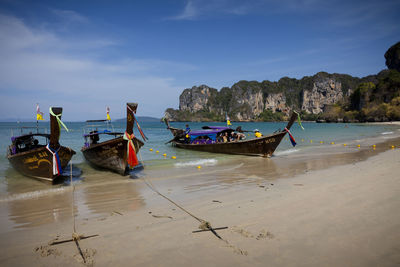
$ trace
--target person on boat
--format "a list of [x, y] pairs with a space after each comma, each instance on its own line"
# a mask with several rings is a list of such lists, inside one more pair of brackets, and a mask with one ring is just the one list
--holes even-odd
[[239, 139], [238, 134], [233, 132], [231, 134], [231, 142], [238, 141]]
[[228, 138], [228, 134], [226, 131], [225, 133], [222, 137], [223, 143], [227, 143], [229, 141]]
[[237, 137], [239, 137], [237, 139], [238, 141], [243, 140], [247, 137], [246, 136], [244, 133], [237, 133]]
[[185, 133], [186, 134], [188, 134], [192, 131], [191, 130], [188, 124], [186, 124], [185, 128], [186, 126]]
[[191, 130], [188, 124], [186, 124], [186, 128], [184, 133], [185, 135], [185, 143], [190, 143], [190, 134]]
[[257, 129], [255, 129], [254, 132], [255, 137], [258, 138], [262, 137], [263, 136], [261, 132]]
[[100, 140], [99, 135], [97, 129], [95, 131], [91, 131], [90, 134], [91, 143], [94, 144], [98, 144], [96, 143]]

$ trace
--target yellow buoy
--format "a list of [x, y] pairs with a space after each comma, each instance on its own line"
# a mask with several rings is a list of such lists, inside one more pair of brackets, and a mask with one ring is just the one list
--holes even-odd
[[199, 165], [196, 167], [199, 169], [201, 169], [201, 166]]
[[392, 145], [391, 148], [392, 149], [394, 149], [396, 147]]
[[330, 143], [333, 145], [336, 143], [332, 142]]
[[372, 145], [373, 148], [376, 148], [376, 145]]
[[153, 151], [152, 147], [151, 149], [150, 147], [149, 151]]
[[360, 148], [360, 144], [358, 144], [357, 147]]
[[320, 141], [321, 144], [323, 144], [323, 141]]
[[158, 149], [156, 152], [157, 153], [159, 153]]
[[172, 156], [171, 159], [176, 159], [176, 156]]
[[164, 153], [163, 156], [166, 157], [167, 155], [168, 154]]
[[346, 146], [346, 144], [343, 144], [343, 146]]
[[310, 140], [310, 143], [314, 142], [312, 141], [314, 140]]

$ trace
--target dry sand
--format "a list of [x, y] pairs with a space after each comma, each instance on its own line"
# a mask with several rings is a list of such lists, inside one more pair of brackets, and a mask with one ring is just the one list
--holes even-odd
[[[135, 204], [122, 211], [116, 206], [111, 208], [109, 213], [100, 217], [77, 216], [76, 227], [78, 233], [88, 235], [99, 234], [99, 236], [79, 241], [88, 265], [103, 266], [292, 266], [400, 266], [400, 149], [396, 148], [373, 156], [359, 162], [312, 171], [298, 171], [303, 174], [275, 180], [264, 180], [245, 186], [231, 186], [205, 194], [196, 194], [195, 190], [184, 201], [179, 196], [179, 184], [166, 189], [159, 180], [152, 180], [154, 186], [198, 217], [210, 222], [213, 227], [230, 227], [218, 232], [224, 240], [219, 239], [210, 232], [192, 233], [201, 223], [147, 188], [139, 205]], [[73, 220], [65, 219], [30, 227], [2, 231], [0, 237], [0, 266], [82, 266], [82, 259], [73, 242], [53, 246], [47, 246], [50, 240], [71, 238]], [[142, 188], [146, 187], [142, 178], [126, 182]]]

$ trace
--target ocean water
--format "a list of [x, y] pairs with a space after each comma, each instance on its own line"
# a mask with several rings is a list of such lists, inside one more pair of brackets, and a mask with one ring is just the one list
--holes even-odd
[[[161, 192], [165, 193], [175, 201], [184, 206], [188, 203], [195, 203], [199, 197], [207, 197], [213, 199], [221, 192], [229, 188], [236, 190], [251, 186], [259, 188], [259, 184], [269, 184], [279, 178], [292, 177], [310, 170], [324, 169], [337, 165], [357, 162], [388, 149], [389, 144], [395, 144], [397, 149], [400, 145], [400, 127], [396, 125], [370, 124], [321, 124], [304, 122], [304, 132], [296, 122], [290, 130], [299, 145], [293, 147], [288, 139], [282, 140], [273, 157], [269, 158], [229, 155], [190, 151], [173, 147], [165, 143], [173, 137], [162, 122], [144, 122], [140, 124], [149, 139], [142, 148], [138, 156], [143, 166], [132, 171], [130, 176], [121, 176], [111, 172], [94, 169], [86, 163], [80, 150], [84, 143], [83, 133], [85, 123], [77, 122], [65, 122], [70, 131], [61, 130], [60, 144], [73, 148], [77, 152], [66, 171], [72, 166], [74, 191], [67, 178], [62, 184], [53, 185], [21, 175], [11, 167], [6, 157], [6, 152], [12, 135], [18, 135], [20, 126], [33, 126], [37, 123], [0, 123], [0, 225], [0, 234], [47, 224], [71, 221], [71, 210], [75, 210], [75, 219], [81, 222], [93, 219], [101, 219], [112, 214], [122, 214], [150, 207], [158, 207], [165, 201], [146, 186], [148, 180]], [[233, 123], [232, 128], [240, 126], [245, 130], [259, 129], [265, 135], [285, 127], [286, 123], [250, 123]], [[118, 131], [125, 131], [125, 123], [113, 123], [114, 129]], [[205, 123], [189, 123], [191, 129], [200, 129]], [[184, 128], [186, 123], [171, 123], [173, 127]], [[40, 122], [39, 127], [48, 128], [48, 122]], [[371, 148], [372, 144], [378, 144], [376, 151]], [[206, 123], [209, 125], [223, 125], [222, 123]], [[246, 138], [253, 138], [252, 132]], [[135, 129], [135, 135], [140, 138], [139, 134]], [[356, 146], [361, 144], [361, 149]]]
[[[296, 122], [292, 127], [291, 131], [298, 144], [294, 149], [287, 137], [282, 141], [275, 153], [275, 157], [303, 155], [314, 153], [329, 153], [335, 150], [330, 143], [341, 144], [346, 143], [349, 149], [354, 148], [358, 144], [365, 146], [376, 142], [376, 138], [383, 140], [400, 135], [399, 127], [395, 125], [371, 124], [320, 124], [308, 122], [303, 122], [304, 130], [302, 130]], [[140, 125], [149, 139], [142, 148], [138, 156], [146, 171], [138, 172], [136, 176], [145, 175], [147, 170], [161, 170], [161, 174], [185, 172], [189, 168], [195, 169], [198, 165], [212, 167], [234, 160], [239, 160], [245, 156], [217, 154], [190, 151], [172, 147], [170, 144], [164, 144], [172, 138], [171, 133], [167, 130], [165, 124], [160, 122], [144, 122]], [[68, 180], [65, 184], [57, 185], [50, 185], [21, 175], [12, 168], [6, 157], [6, 152], [12, 135], [17, 135], [20, 131], [19, 126], [35, 127], [36, 123], [0, 123], [0, 182], [0, 201], [11, 197], [17, 193], [21, 197], [31, 197], [31, 194], [46, 194], [47, 190], [53, 190], [68, 185]], [[94, 169], [86, 163], [80, 150], [84, 143], [83, 135], [85, 122], [65, 122], [70, 131], [61, 130], [60, 144], [73, 148], [77, 153], [71, 160], [76, 182], [83, 184], [94, 184], [115, 179], [129, 179], [129, 176], [121, 177], [115, 174]], [[240, 123], [233, 123], [232, 128], [239, 126], [244, 130], [250, 131], [257, 129], [266, 135], [286, 126], [286, 122], [244, 122]], [[205, 125], [224, 125], [216, 122], [208, 123], [190, 122], [191, 129], [199, 129]], [[115, 131], [124, 131], [126, 123], [112, 123]], [[49, 122], [40, 122], [39, 126], [42, 132], [48, 130]], [[174, 122], [170, 125], [179, 128], [185, 128], [186, 123]], [[254, 138], [253, 133], [248, 133], [247, 138]], [[135, 136], [140, 137], [135, 127]], [[173, 155], [177, 159], [170, 159]]]

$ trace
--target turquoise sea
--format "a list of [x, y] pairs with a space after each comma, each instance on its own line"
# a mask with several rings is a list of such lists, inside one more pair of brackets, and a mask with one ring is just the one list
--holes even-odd
[[[304, 130], [302, 130], [296, 122], [292, 127], [291, 131], [298, 144], [294, 149], [288, 139], [284, 138], [273, 156], [305, 155], [316, 152], [320, 153], [322, 147], [326, 153], [333, 151], [332, 141], [336, 144], [346, 144], [348, 149], [355, 149], [356, 145], [369, 146], [378, 138], [385, 139], [400, 135], [399, 126], [383, 124], [346, 124], [342, 123], [330, 124], [321, 124], [310, 122], [303, 122]], [[216, 154], [183, 150], [164, 143], [171, 139], [172, 135], [166, 128], [165, 124], [160, 122], [144, 122], [140, 125], [149, 139], [141, 150], [139, 155], [144, 167], [139, 175], [146, 175], [146, 170], [163, 170], [166, 174], [170, 170], [174, 170], [174, 173], [179, 173], [179, 168], [203, 166], [214, 166], [234, 160], [240, 160], [243, 156]], [[24, 193], [45, 188], [52, 188], [63, 185], [52, 186], [39, 181], [22, 176], [11, 167], [6, 157], [6, 152], [12, 135], [18, 135], [21, 126], [28, 127], [35, 127], [36, 123], [3, 123], [0, 126], [0, 182], [0, 199], [16, 193]], [[84, 122], [65, 122], [70, 132], [62, 130], [60, 141], [62, 145], [70, 147], [78, 153], [72, 159], [74, 173], [82, 174], [74, 179], [81, 183], [94, 183], [104, 181], [105, 177], [114, 176], [115, 174], [94, 169], [86, 163], [80, 150], [84, 142], [83, 136]], [[263, 134], [268, 134], [285, 127], [286, 122], [245, 122], [239, 123], [233, 122], [232, 128], [240, 126], [245, 130], [259, 129]], [[221, 125], [225, 123], [217, 122], [208, 123], [190, 122], [191, 129], [199, 129], [205, 125]], [[125, 131], [125, 122], [113, 123], [114, 130]], [[40, 131], [48, 131], [48, 122], [39, 122]], [[171, 127], [185, 128], [185, 122], [172, 122]], [[247, 138], [254, 138], [253, 133], [248, 133]], [[135, 127], [135, 136], [140, 137]], [[177, 159], [170, 159], [173, 155]], [[67, 181], [64, 185], [69, 185]], [[128, 177], [122, 179], [129, 179]]]
[[[45, 223], [71, 219], [71, 204], [73, 202], [79, 219], [101, 216], [116, 211], [136, 210], [162, 198], [156, 197], [152, 191], [148, 189], [143, 181], [152, 181], [161, 192], [173, 193], [173, 200], [183, 204], [194, 200], [201, 194], [207, 194], [211, 197], [230, 186], [239, 190], [243, 186], [253, 186], [266, 181], [293, 176], [314, 169], [328, 168], [335, 165], [355, 162], [389, 149], [389, 145], [394, 144], [397, 150], [400, 146], [400, 125], [380, 124], [322, 124], [303, 122], [304, 132], [296, 122], [292, 127], [291, 131], [298, 144], [293, 148], [287, 137], [283, 140], [272, 157], [268, 158], [218, 154], [191, 151], [175, 148], [165, 143], [171, 139], [172, 135], [161, 122], [141, 122], [141, 127], [149, 139], [142, 148], [138, 156], [144, 167], [133, 171], [130, 176], [121, 176], [111, 172], [94, 169], [86, 163], [80, 150], [84, 143], [83, 134], [84, 122], [65, 122], [70, 131], [61, 130], [60, 144], [73, 148], [77, 153], [72, 159], [73, 180], [75, 187], [75, 200], [71, 198], [70, 182], [67, 178], [64, 183], [53, 185], [23, 176], [11, 167], [6, 157], [6, 152], [12, 135], [18, 135], [20, 126], [36, 126], [36, 123], [0, 123], [0, 199], [0, 224], [3, 232], [18, 228], [32, 227]], [[258, 129], [265, 135], [286, 127], [286, 122], [240, 123], [233, 122], [232, 128], [240, 126], [245, 130]], [[223, 123], [195, 123], [190, 124], [192, 130], [199, 129], [205, 125], [223, 125]], [[115, 131], [125, 131], [125, 123], [113, 123]], [[185, 128], [185, 123], [173, 123], [172, 127]], [[39, 127], [48, 129], [48, 122], [40, 122]], [[372, 144], [377, 144], [376, 151], [372, 149]], [[254, 138], [251, 132], [246, 138]], [[139, 134], [135, 129], [135, 135], [140, 138]]]

